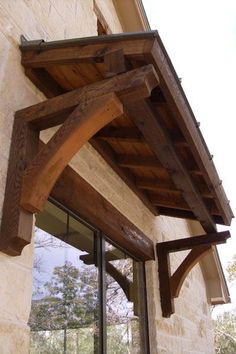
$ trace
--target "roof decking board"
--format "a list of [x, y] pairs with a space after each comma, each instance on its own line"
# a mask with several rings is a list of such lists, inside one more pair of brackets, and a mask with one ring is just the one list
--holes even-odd
[[[22, 64], [38, 75], [38, 80], [42, 79], [44, 86], [48, 85], [38, 70], [45, 70], [62, 90], [72, 90], [100, 80], [106, 77], [106, 71], [103, 60], [103, 54], [122, 49], [128, 64], [129, 69], [136, 68], [152, 62], [157, 72], [160, 80], [160, 85], [153, 90], [150, 100], [154, 113], [168, 132], [177, 157], [181, 160], [195, 189], [199, 195], [199, 199], [213, 219], [217, 223], [229, 224], [233, 215], [215, 169], [205, 142], [197, 126], [197, 122], [192, 112], [170, 60], [156, 31], [145, 33], [113, 35], [47, 43], [43, 42], [34, 43], [26, 42], [21, 45], [22, 57]], [[113, 155], [113, 163], [119, 161], [119, 156], [146, 156], [147, 160], [155, 158], [152, 149], [148, 148], [142, 137], [132, 140], [125, 139], [128, 133], [121, 137], [110, 136], [104, 137], [107, 133], [105, 128], [93, 141], [93, 146], [103, 143], [103, 149], [99, 148], [99, 152], [104, 151], [104, 146], [108, 147]], [[146, 196], [148, 195], [151, 202], [155, 198], [155, 203], [162, 214], [178, 217], [182, 215], [194, 218], [192, 207], [189, 207], [187, 201], [186, 213], [182, 212], [181, 203], [176, 203], [170, 189], [169, 205], [163, 205], [161, 195], [158, 201], [154, 188], [147, 191], [137, 184], [137, 189]], [[157, 171], [156, 167], [146, 167], [144, 163], [143, 167], [122, 166], [116, 167], [134, 181], [141, 177], [163, 179], [167, 184], [171, 180], [169, 171], [164, 169]], [[111, 128], [136, 127], [126, 116], [126, 120], [119, 118], [110, 124]], [[183, 191], [177, 187], [178, 193], [182, 197]], [[105, 152], [101, 155], [110, 163]], [[157, 166], [161, 162], [156, 158]], [[36, 79], [32, 79], [34, 83], [38, 84]], [[47, 88], [44, 93], [47, 95]]]

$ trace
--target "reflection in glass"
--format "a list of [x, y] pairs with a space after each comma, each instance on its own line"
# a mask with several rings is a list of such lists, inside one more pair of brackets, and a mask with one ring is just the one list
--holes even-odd
[[123, 252], [106, 242], [105, 249], [106, 281], [106, 309], [107, 331], [107, 353], [112, 354], [141, 353], [140, 326], [140, 303], [138, 287], [138, 278], [137, 273], [138, 267], [138, 263], [133, 260]]
[[37, 354], [83, 353], [88, 354], [97, 352], [98, 340], [98, 272], [94, 259], [94, 232], [74, 218], [49, 202], [44, 212], [38, 215], [36, 223], [37, 227], [35, 237], [35, 252], [33, 274], [33, 292], [32, 305], [29, 323], [31, 330], [31, 338], [30, 353]]

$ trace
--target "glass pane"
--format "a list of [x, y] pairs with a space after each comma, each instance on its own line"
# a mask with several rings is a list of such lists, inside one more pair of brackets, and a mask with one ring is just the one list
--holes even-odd
[[136, 262], [124, 253], [107, 242], [106, 243], [105, 248], [106, 282], [106, 307], [107, 329], [107, 352], [110, 354], [141, 353], [142, 351], [141, 347], [140, 318], [140, 296], [138, 276], [138, 263]]
[[33, 297], [29, 325], [31, 329], [31, 338], [30, 353], [39, 354], [81, 353], [88, 354], [97, 352], [98, 342], [98, 271], [94, 261], [94, 232], [49, 202], [45, 211], [37, 216], [36, 224], [34, 265], [33, 272]]

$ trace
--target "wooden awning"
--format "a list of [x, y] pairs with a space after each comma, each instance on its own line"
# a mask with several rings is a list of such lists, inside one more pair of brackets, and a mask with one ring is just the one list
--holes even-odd
[[[51, 112], [46, 116], [41, 104], [34, 106], [34, 114], [38, 115], [40, 130], [62, 122], [79, 102], [74, 99], [79, 93], [88, 100], [99, 91], [104, 90], [104, 94], [110, 91], [116, 92], [124, 107], [124, 113], [106, 125], [90, 139], [90, 143], [154, 214], [196, 219], [201, 223], [206, 233], [215, 232], [215, 223], [230, 225], [233, 214], [213, 162], [196, 120], [182, 88], [179, 80], [159, 36], [155, 30], [150, 32], [112, 35], [50, 42], [38, 41], [23, 41], [20, 47], [22, 54], [22, 64], [28, 77], [49, 99], [55, 97], [55, 105], [60, 104], [62, 95], [69, 95], [68, 106], [59, 113]], [[120, 80], [126, 75], [136, 85], [140, 84], [139, 71], [152, 70], [155, 74], [155, 80], [149, 78], [150, 98], [142, 94], [138, 100], [124, 100], [119, 85]], [[28, 108], [22, 113], [31, 115], [32, 111]], [[43, 121], [39, 118], [44, 114]]]

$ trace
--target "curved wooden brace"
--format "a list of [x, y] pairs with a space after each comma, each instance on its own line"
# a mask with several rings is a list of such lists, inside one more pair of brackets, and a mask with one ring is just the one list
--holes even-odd
[[210, 251], [211, 251], [211, 246], [209, 246], [203, 245], [205, 246], [200, 246], [193, 248], [184, 260], [171, 277], [170, 279], [171, 291], [171, 295], [174, 299], [175, 298], [179, 296], [179, 293], [184, 281], [191, 270], [201, 259], [203, 257]]
[[[174, 312], [174, 297], [177, 297], [184, 281], [189, 272], [193, 267], [206, 253], [210, 251], [213, 245], [224, 243], [230, 236], [229, 231], [225, 231], [216, 233], [184, 238], [158, 243], [156, 246], [158, 262], [161, 305], [163, 317], [170, 317]], [[170, 258], [168, 254], [189, 249], [191, 250], [172, 276], [171, 275]]]
[[123, 114], [123, 106], [117, 97], [114, 93], [110, 93], [82, 105], [76, 107], [64, 123], [51, 139], [39, 152], [32, 161], [24, 173], [20, 205], [26, 210], [32, 213], [36, 213], [42, 211], [52, 189], [58, 178], [71, 159], [86, 142], [96, 133], [102, 128], [114, 119]]

